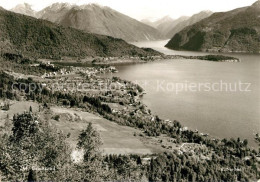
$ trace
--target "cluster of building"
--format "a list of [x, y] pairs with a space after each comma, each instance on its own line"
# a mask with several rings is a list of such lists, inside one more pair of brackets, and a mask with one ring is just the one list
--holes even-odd
[[[108, 66], [110, 67], [103, 67], [105, 68], [99, 67], [74, 67], [62, 68], [57, 71], [46, 73], [45, 73], [40, 77], [43, 78], [50, 78], [60, 76], [64, 76], [74, 74], [83, 74], [89, 77], [89, 78], [93, 77], [97, 77], [95, 76], [102, 73], [114, 73], [118, 72], [116, 68], [112, 66]], [[55, 67], [55, 65], [51, 64], [46, 64], [49, 66], [53, 66], [54, 69]]]
[[93, 63], [97, 63], [101, 62], [99, 63], [112, 62], [116, 62], [120, 61], [119, 62], [127, 60], [136, 61], [141, 61], [139, 60], [146, 61], [150, 61], [159, 60], [163, 59], [163, 57], [159, 55], [157, 56], [148, 56], [144, 57], [136, 56], [130, 56], [114, 57], [96, 57], [93, 61]]

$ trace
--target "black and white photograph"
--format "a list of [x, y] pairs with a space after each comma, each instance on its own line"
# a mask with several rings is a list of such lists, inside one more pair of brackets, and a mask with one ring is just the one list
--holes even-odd
[[260, 182], [260, 0], [0, 0], [0, 182], [183, 182]]

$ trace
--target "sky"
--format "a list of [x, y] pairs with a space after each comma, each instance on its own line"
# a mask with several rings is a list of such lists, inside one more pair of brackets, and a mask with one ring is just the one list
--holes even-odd
[[155, 20], [167, 15], [173, 18], [177, 18], [181, 16], [190, 16], [201, 11], [206, 10], [210, 10], [214, 12], [218, 12], [231, 10], [240, 7], [248, 6], [254, 3], [257, 0], [0, 0], [0, 6], [6, 9], [10, 9], [14, 7], [18, 4], [26, 3], [31, 4], [33, 9], [38, 11], [54, 3], [59, 2], [65, 2], [79, 5], [93, 3], [97, 3], [104, 6], [108, 6], [120, 12], [138, 20], [146, 19]]

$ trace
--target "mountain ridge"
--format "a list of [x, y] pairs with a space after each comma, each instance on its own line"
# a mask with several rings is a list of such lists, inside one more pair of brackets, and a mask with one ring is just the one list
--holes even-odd
[[179, 22], [174, 26], [173, 25], [171, 29], [168, 29], [168, 32], [165, 33], [165, 35], [167, 38], [171, 38], [177, 33], [186, 27], [187, 27], [194, 24], [194, 23], [198, 23], [197, 22], [206, 18], [210, 16], [213, 12], [212, 12], [208, 10], [203, 10], [205, 11], [202, 11], [193, 15], [190, 17]]
[[123, 40], [107, 36], [90, 33], [86, 33], [82, 31], [57, 25], [48, 21], [38, 19], [4, 10], [0, 10], [0, 48], [1, 54], [8, 53], [12, 53], [35, 58], [42, 58], [59, 59], [64, 56], [73, 57], [79, 57], [83, 58], [89, 56], [101, 56], [105, 57], [112, 56], [141, 56], [162, 55], [156, 51], [152, 50], [138, 48], [133, 45], [127, 43]]
[[239, 8], [226, 12], [220, 12], [212, 14], [211, 16], [198, 22], [191, 26], [187, 27], [178, 33], [167, 43], [166, 47], [173, 49], [182, 50], [202, 51], [223, 52], [239, 52], [260, 53], [260, 44], [259, 40], [260, 34], [260, 6], [258, 1], [251, 6]]
[[94, 3], [85, 5], [78, 6], [76, 5], [68, 6], [68, 4], [60, 3], [56, 3], [50, 6], [49, 6], [37, 13], [37, 18], [44, 19], [58, 24], [63, 26], [75, 28], [83, 31], [88, 32], [111, 36], [116, 38], [120, 38], [130, 42], [137, 41], [154, 40], [158, 40], [162, 38], [159, 32], [154, 28], [144, 24], [136, 20], [121, 13], [106, 6], [101, 6]]
[[175, 20], [168, 15], [165, 16], [155, 21], [151, 21], [147, 19], [140, 20], [143, 21], [145, 23], [146, 23], [151, 26], [158, 29], [158, 31], [160, 26], [165, 24], [169, 24]]
[[172, 21], [171, 23], [162, 25], [157, 28], [161, 30], [160, 31], [163, 36], [167, 38], [172, 38], [168, 35], [169, 33], [169, 32], [173, 30], [177, 25], [189, 19], [191, 17], [186, 16], [183, 16], [179, 17], [179, 18]]
[[10, 10], [11, 11], [15, 12], [16, 13], [23, 14], [29, 16], [35, 17], [36, 15], [36, 11], [33, 10], [31, 5], [27, 3], [23, 3], [25, 4], [19, 4], [15, 6], [15, 7]]

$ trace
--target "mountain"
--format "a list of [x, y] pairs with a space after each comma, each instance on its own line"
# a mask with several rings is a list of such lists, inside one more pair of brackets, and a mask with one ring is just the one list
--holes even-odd
[[199, 13], [194, 15], [187, 19], [183, 21], [178, 22], [178, 23], [173, 26], [171, 26], [171, 29], [166, 29], [166, 31], [167, 31], [165, 35], [167, 38], [171, 38], [177, 33], [186, 27], [187, 27], [202, 20], [203, 19], [207, 18], [208, 17], [214, 13], [210, 11], [203, 11]]
[[67, 3], [55, 3], [51, 5], [38, 12], [37, 11], [36, 17], [39, 18], [47, 20], [55, 23], [59, 23], [60, 20], [64, 18], [69, 11], [73, 8], [75, 8], [78, 6]]
[[191, 25], [205, 18], [209, 17], [212, 13], [211, 11], [203, 11], [199, 13], [194, 15], [191, 17], [183, 16], [177, 19], [172, 19], [171, 17], [167, 16], [164, 17], [156, 21], [151, 21], [146, 19], [142, 20], [140, 20], [144, 23], [157, 29], [164, 38], [168, 38], [169, 39], [171, 38], [177, 33], [186, 27]]
[[165, 36], [165, 32], [167, 32], [169, 28], [170, 27], [171, 27], [172, 23], [173, 25], [175, 21], [177, 21], [168, 16], [166, 16], [160, 19], [155, 22], [154, 23], [157, 29], [161, 34], [164, 38]]
[[167, 35], [175, 26], [184, 21], [188, 19], [190, 17], [184, 16], [183, 16], [177, 19], [173, 19], [169, 16], [166, 16], [158, 20], [154, 21], [148, 20], [150, 19], [144, 19], [140, 21], [146, 24], [155, 28], [159, 31], [163, 38], [173, 38], [171, 37], [173, 36], [169, 37], [169, 36], [167, 37]]
[[155, 22], [148, 19], [143, 19], [139, 21], [149, 26], [156, 28], [155, 24], [153, 23]]
[[167, 38], [172, 38], [172, 36], [169, 36], [169, 32], [171, 32], [176, 26], [189, 19], [189, 17], [185, 16], [183, 16], [170, 22], [159, 26], [158, 29], [162, 35], [163, 36]]
[[108, 7], [102, 6], [95, 4], [81, 5], [83, 6], [72, 5], [65, 3], [56, 3], [48, 7], [37, 13], [37, 17], [43, 19], [68, 27], [74, 28], [88, 32], [111, 36], [116, 38], [120, 38], [129, 41], [157, 40], [161, 38], [160, 33], [154, 28], [144, 24], [136, 20], [118, 12]]
[[162, 18], [154, 22], [154, 23], [157, 28], [161, 26], [162, 25], [166, 24], [171, 23], [175, 20], [173, 19], [169, 16], [166, 16]]
[[173, 49], [182, 50], [205, 51], [237, 52], [248, 52], [259, 53], [260, 51], [260, 0], [259, 0], [252, 5], [252, 6], [240, 8], [231, 11], [215, 13], [209, 17], [191, 26], [187, 27], [175, 35], [168, 43], [166, 47]]
[[141, 49], [129, 44], [122, 40], [108, 36], [89, 33], [85, 33], [82, 31], [57, 25], [45, 20], [41, 20], [31, 17], [22, 15], [5, 10], [0, 9], [0, 50], [2, 55], [5, 53], [10, 53], [22, 55], [27, 57], [40, 58], [55, 58], [59, 59], [64, 56], [75, 57], [100, 56], [140, 56], [159, 55], [159, 53], [150, 49]]
[[164, 27], [164, 25], [172, 24], [171, 23], [175, 20], [173, 19], [169, 16], [166, 16], [162, 17], [162, 18], [155, 21], [152, 21], [148, 19], [144, 19], [140, 21], [143, 22], [143, 23], [153, 27], [159, 30], [160, 27]]
[[22, 4], [20, 4], [16, 6], [12, 9], [10, 10], [16, 13], [23, 14], [29, 16], [35, 17], [36, 16], [36, 12], [32, 9], [31, 5], [30, 5], [26, 3]]

